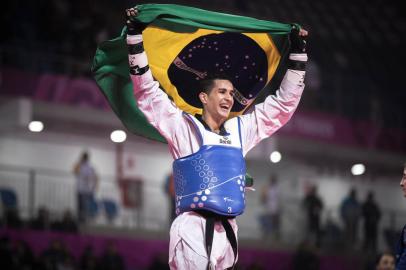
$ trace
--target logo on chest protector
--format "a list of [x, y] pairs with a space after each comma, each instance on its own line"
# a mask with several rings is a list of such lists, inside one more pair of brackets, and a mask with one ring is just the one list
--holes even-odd
[[222, 137], [224, 138], [220, 138], [219, 142], [222, 144], [231, 144], [231, 140], [227, 137]]
[[234, 202], [234, 200], [228, 197], [225, 197], [223, 198], [225, 202]]

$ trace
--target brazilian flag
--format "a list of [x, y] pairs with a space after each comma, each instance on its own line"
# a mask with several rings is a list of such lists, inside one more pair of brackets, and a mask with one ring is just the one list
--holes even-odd
[[[231, 111], [231, 116], [240, 115], [260, 96], [261, 92], [281, 70], [288, 51], [288, 37], [293, 25], [209, 11], [186, 6], [167, 4], [145, 4], [137, 6], [139, 14], [135, 19], [147, 26], [143, 33], [144, 46], [152, 73], [163, 89], [180, 109], [192, 114], [201, 114], [202, 109], [198, 96], [198, 81], [211, 74], [226, 74], [231, 80], [235, 88], [234, 105]], [[163, 138], [147, 121], [141, 111], [137, 108], [132, 89], [132, 83], [129, 76], [128, 53], [126, 42], [126, 28], [124, 28], [120, 37], [101, 43], [97, 49], [92, 68], [95, 80], [108, 100], [113, 110], [129, 130], [134, 133], [155, 140], [166, 142]]]

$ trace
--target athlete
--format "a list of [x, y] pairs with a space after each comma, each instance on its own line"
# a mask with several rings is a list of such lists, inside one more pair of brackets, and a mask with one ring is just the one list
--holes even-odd
[[293, 29], [291, 36], [290, 67], [287, 71], [276, 94], [268, 96], [264, 102], [256, 105], [252, 112], [241, 116], [228, 118], [234, 102], [234, 88], [232, 83], [226, 76], [209, 77], [200, 81], [199, 96], [203, 109], [202, 115], [191, 115], [180, 110], [159, 87], [159, 83], [155, 81], [149, 68], [146, 54], [143, 48], [142, 30], [145, 26], [131, 20], [139, 14], [135, 7], [126, 11], [130, 74], [135, 98], [139, 108], [150, 122], [168, 142], [169, 150], [174, 159], [173, 170], [175, 185], [177, 218], [172, 223], [170, 232], [169, 265], [171, 269], [232, 269], [237, 260], [237, 225], [235, 217], [243, 213], [245, 206], [245, 154], [262, 140], [269, 137], [289, 120], [298, 106], [304, 87], [305, 66], [307, 59], [305, 37], [309, 34], [303, 29]]

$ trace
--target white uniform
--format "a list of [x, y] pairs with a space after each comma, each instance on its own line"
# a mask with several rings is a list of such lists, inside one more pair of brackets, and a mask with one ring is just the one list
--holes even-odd
[[[159, 88], [158, 82], [153, 79], [150, 69], [142, 75], [131, 75], [134, 89], [134, 93], [139, 109], [143, 112], [147, 119], [159, 132], [167, 140], [170, 152], [175, 159], [187, 156], [198, 151], [200, 147], [198, 135], [192, 123], [188, 121], [180, 109], [170, 100], [165, 92]], [[263, 139], [270, 136], [287, 122], [293, 114], [300, 100], [304, 87], [304, 71], [298, 71], [288, 70], [276, 95], [268, 96], [264, 102], [256, 105], [252, 112], [241, 116], [241, 136], [244, 157], [247, 152]], [[208, 263], [204, 239], [205, 219], [193, 212], [188, 212], [180, 215], [176, 218], [171, 227], [170, 236], [169, 264], [172, 269], [205, 269]], [[210, 260], [215, 269], [224, 269], [232, 266], [234, 261], [234, 255], [223, 228], [220, 223], [215, 225], [212, 250]], [[134, 61], [142, 67], [147, 65], [146, 52], [130, 57], [130, 61]], [[140, 35], [127, 37], [127, 43], [132, 44], [139, 43], [142, 39]], [[294, 60], [307, 61], [307, 54], [299, 54], [291, 56]], [[230, 222], [237, 236], [237, 225], [234, 218]]]

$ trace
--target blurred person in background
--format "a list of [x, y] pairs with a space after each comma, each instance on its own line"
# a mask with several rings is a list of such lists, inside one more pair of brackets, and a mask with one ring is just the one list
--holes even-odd
[[[397, 244], [396, 251], [396, 270], [406, 270], [406, 224], [402, 229], [400, 237]], [[405, 196], [406, 198], [406, 163], [404, 163], [403, 169], [403, 173], [402, 178], [400, 182], [400, 186], [402, 190], [404, 198]]]
[[71, 233], [75, 233], [78, 232], [78, 226], [76, 221], [73, 217], [72, 212], [68, 209], [63, 212], [63, 214], [62, 219], [59, 220], [54, 223], [53, 224], [52, 228], [57, 231], [67, 232]]
[[375, 254], [377, 249], [378, 224], [381, 217], [381, 212], [379, 207], [375, 201], [374, 194], [371, 190], [367, 195], [366, 201], [362, 204], [362, 212], [364, 231], [364, 237], [363, 242], [364, 240], [363, 249], [368, 253]]
[[322, 243], [321, 245], [324, 251], [330, 252], [334, 252], [338, 251], [343, 248], [342, 247], [343, 242], [342, 235], [342, 231], [337, 222], [333, 219], [332, 215], [332, 211], [327, 211], [325, 224], [324, 224], [322, 232], [323, 237], [322, 238]]
[[306, 240], [298, 244], [297, 250], [293, 253], [292, 262], [292, 270], [319, 270], [320, 268], [320, 256], [319, 256], [317, 247], [311, 242], [307, 240]]
[[280, 224], [280, 217], [279, 188], [277, 184], [278, 181], [276, 175], [272, 174], [269, 178], [267, 185], [262, 189], [261, 198], [261, 202], [265, 210], [265, 214], [261, 218], [261, 224], [263, 228], [264, 236], [266, 237], [270, 236], [278, 241], [280, 234], [279, 236]]
[[[291, 42], [290, 61], [296, 68], [288, 69], [277, 93], [266, 98], [264, 102], [255, 106], [253, 112], [227, 120], [234, 102], [234, 85], [224, 76], [215, 76], [201, 81], [199, 98], [203, 106], [203, 115], [195, 116], [185, 113], [175, 106], [153, 78], [143, 46], [142, 30], [146, 27], [131, 19], [138, 15], [137, 9], [127, 9], [127, 43], [129, 51], [129, 65], [134, 94], [138, 107], [144, 114], [148, 120], [161, 134], [167, 141], [174, 160], [175, 194], [183, 194], [180, 189], [190, 190], [194, 196], [179, 196], [177, 213], [179, 214], [172, 224], [170, 235], [169, 262], [171, 269], [225, 269], [234, 266], [237, 259], [237, 225], [235, 217], [241, 214], [245, 208], [243, 181], [225, 181], [229, 179], [244, 179], [245, 171], [244, 155], [261, 140], [270, 136], [290, 119], [298, 105], [304, 86], [305, 64], [307, 60], [305, 49], [307, 32], [303, 29], [293, 29], [290, 36]], [[195, 171], [192, 160], [199, 156], [209, 167], [220, 171], [217, 181], [224, 184], [217, 189], [207, 189], [203, 193], [199, 187], [204, 181]], [[219, 194], [224, 197], [224, 201], [216, 199]], [[183, 175], [187, 176], [182, 180]]]
[[374, 270], [395, 270], [395, 258], [393, 254], [389, 252], [383, 252], [376, 257], [375, 266]]
[[0, 269], [12, 269], [13, 265], [13, 252], [11, 242], [8, 236], [0, 236]]
[[109, 241], [106, 247], [99, 260], [98, 266], [97, 269], [100, 270], [122, 270], [126, 269], [123, 258], [118, 252], [115, 243], [111, 241]]
[[14, 245], [8, 237], [5, 236], [0, 238], [0, 269], [9, 270], [34, 270], [36, 269], [34, 264], [35, 260], [33, 253], [31, 249], [27, 243], [21, 240], [14, 240]]
[[[36, 268], [34, 255], [29, 245], [25, 242], [21, 240], [19, 240], [15, 243], [13, 251], [13, 265], [14, 265], [12, 269], [19, 270], [35, 270]], [[3, 269], [8, 269], [6, 268], [0, 268]]]
[[303, 200], [303, 207], [305, 208], [307, 220], [307, 230], [309, 239], [315, 246], [320, 247], [321, 239], [321, 228], [320, 221], [323, 208], [323, 203], [320, 197], [317, 193], [317, 185], [312, 185], [308, 191], [308, 192]]
[[89, 216], [89, 212], [90, 204], [94, 199], [94, 194], [97, 188], [98, 182], [98, 177], [95, 170], [90, 162], [88, 152], [83, 152], [79, 161], [75, 165], [73, 170], [77, 180], [76, 184], [77, 188], [77, 210], [79, 222], [84, 224]]
[[20, 216], [19, 210], [16, 208], [10, 208], [12, 209], [7, 209], [5, 215], [5, 222], [7, 227], [12, 228], [19, 229], [23, 227], [24, 225], [24, 223]]
[[344, 225], [344, 232], [345, 236], [346, 246], [351, 248], [355, 248], [357, 244], [358, 238], [358, 228], [359, 222], [361, 215], [361, 208], [360, 204], [357, 199], [357, 194], [356, 189], [352, 188], [347, 196], [343, 200], [340, 206], [340, 212]]
[[93, 247], [89, 245], [88, 247], [87, 245], [79, 260], [79, 265], [81, 270], [95, 270], [99, 269], [97, 267], [98, 260], [95, 254], [94, 255]]
[[[249, 270], [264, 270], [266, 269], [261, 262], [257, 261], [254, 261], [245, 268], [242, 269]], [[241, 269], [243, 268], [238, 268], [238, 264], [236, 268], [236, 270]]]
[[38, 208], [37, 216], [30, 222], [30, 228], [36, 230], [50, 230], [51, 228], [50, 212], [49, 211], [47, 207], [43, 206], [42, 206]]
[[169, 267], [167, 261], [167, 254], [161, 253], [157, 253], [153, 258], [147, 270], [169, 270]]
[[63, 241], [58, 239], [54, 239], [56, 240], [52, 240], [48, 248], [43, 251], [39, 258], [39, 269], [48, 270], [60, 270], [58, 269], [70, 270], [75, 268], [74, 260], [68, 249]]

